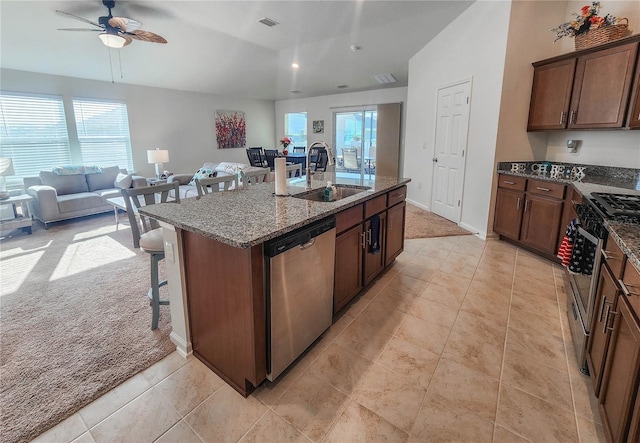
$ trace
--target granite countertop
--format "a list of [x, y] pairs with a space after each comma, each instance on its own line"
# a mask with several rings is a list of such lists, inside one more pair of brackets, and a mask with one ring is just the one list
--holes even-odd
[[[624, 168], [609, 168], [593, 166], [586, 166], [587, 172], [585, 176], [579, 180], [572, 180], [561, 178], [551, 177], [549, 173], [526, 172], [512, 172], [508, 170], [498, 169], [497, 173], [508, 175], [566, 183], [572, 185], [581, 195], [589, 197], [592, 192], [624, 194], [631, 195], [640, 195], [640, 182], [637, 171]], [[610, 234], [610, 238], [617, 243], [637, 270], [640, 272], [640, 225], [631, 224], [612, 221], [605, 221], [605, 226]], [[589, 174], [589, 168], [596, 170], [596, 174]]]
[[[141, 213], [172, 225], [239, 248], [248, 248], [291, 231], [298, 228], [336, 213], [408, 183], [409, 178], [376, 177], [372, 180], [359, 180], [337, 178], [331, 173], [324, 173], [322, 177], [314, 177], [311, 189], [324, 189], [328, 180], [336, 184], [366, 186], [372, 189], [332, 202], [317, 202], [288, 196], [279, 198], [274, 195], [275, 187], [274, 182], [254, 185], [247, 189], [214, 193], [203, 196], [184, 199], [179, 203], [171, 203], [157, 204], [140, 209]], [[291, 195], [306, 193], [306, 177], [287, 179], [288, 191]]]

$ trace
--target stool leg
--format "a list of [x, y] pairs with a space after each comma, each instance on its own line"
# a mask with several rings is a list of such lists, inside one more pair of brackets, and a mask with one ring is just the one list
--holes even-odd
[[152, 254], [151, 257], [151, 290], [152, 320], [151, 329], [153, 330], [157, 329], [159, 320], [159, 308], [160, 304], [159, 293], [159, 274], [158, 265], [159, 261], [162, 257], [162, 255]]

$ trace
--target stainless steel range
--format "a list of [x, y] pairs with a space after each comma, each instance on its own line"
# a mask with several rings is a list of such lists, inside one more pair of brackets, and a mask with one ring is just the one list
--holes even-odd
[[604, 224], [604, 220], [613, 220], [627, 223], [640, 224], [640, 195], [635, 195], [600, 193], [594, 192], [588, 197], [584, 197], [581, 204], [577, 204], [575, 208], [578, 215], [578, 221], [573, 237], [573, 249], [571, 259], [565, 277], [571, 290], [567, 297], [567, 305], [570, 328], [575, 346], [576, 355], [582, 372], [588, 373], [586, 361], [586, 348], [593, 315], [602, 254], [602, 250], [606, 245], [608, 234]]

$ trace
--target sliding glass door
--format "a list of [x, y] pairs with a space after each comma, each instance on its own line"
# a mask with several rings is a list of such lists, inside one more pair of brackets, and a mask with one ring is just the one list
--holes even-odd
[[337, 112], [334, 115], [335, 138], [334, 142], [336, 159], [336, 173], [341, 176], [361, 179], [372, 178], [375, 174], [375, 170], [377, 118], [377, 110], [358, 110], [360, 111]]

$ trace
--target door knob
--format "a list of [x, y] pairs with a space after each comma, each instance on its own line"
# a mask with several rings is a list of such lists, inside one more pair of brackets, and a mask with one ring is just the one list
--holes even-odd
[[435, 163], [439, 162], [437, 161], [439, 160], [435, 157], [431, 160]]

